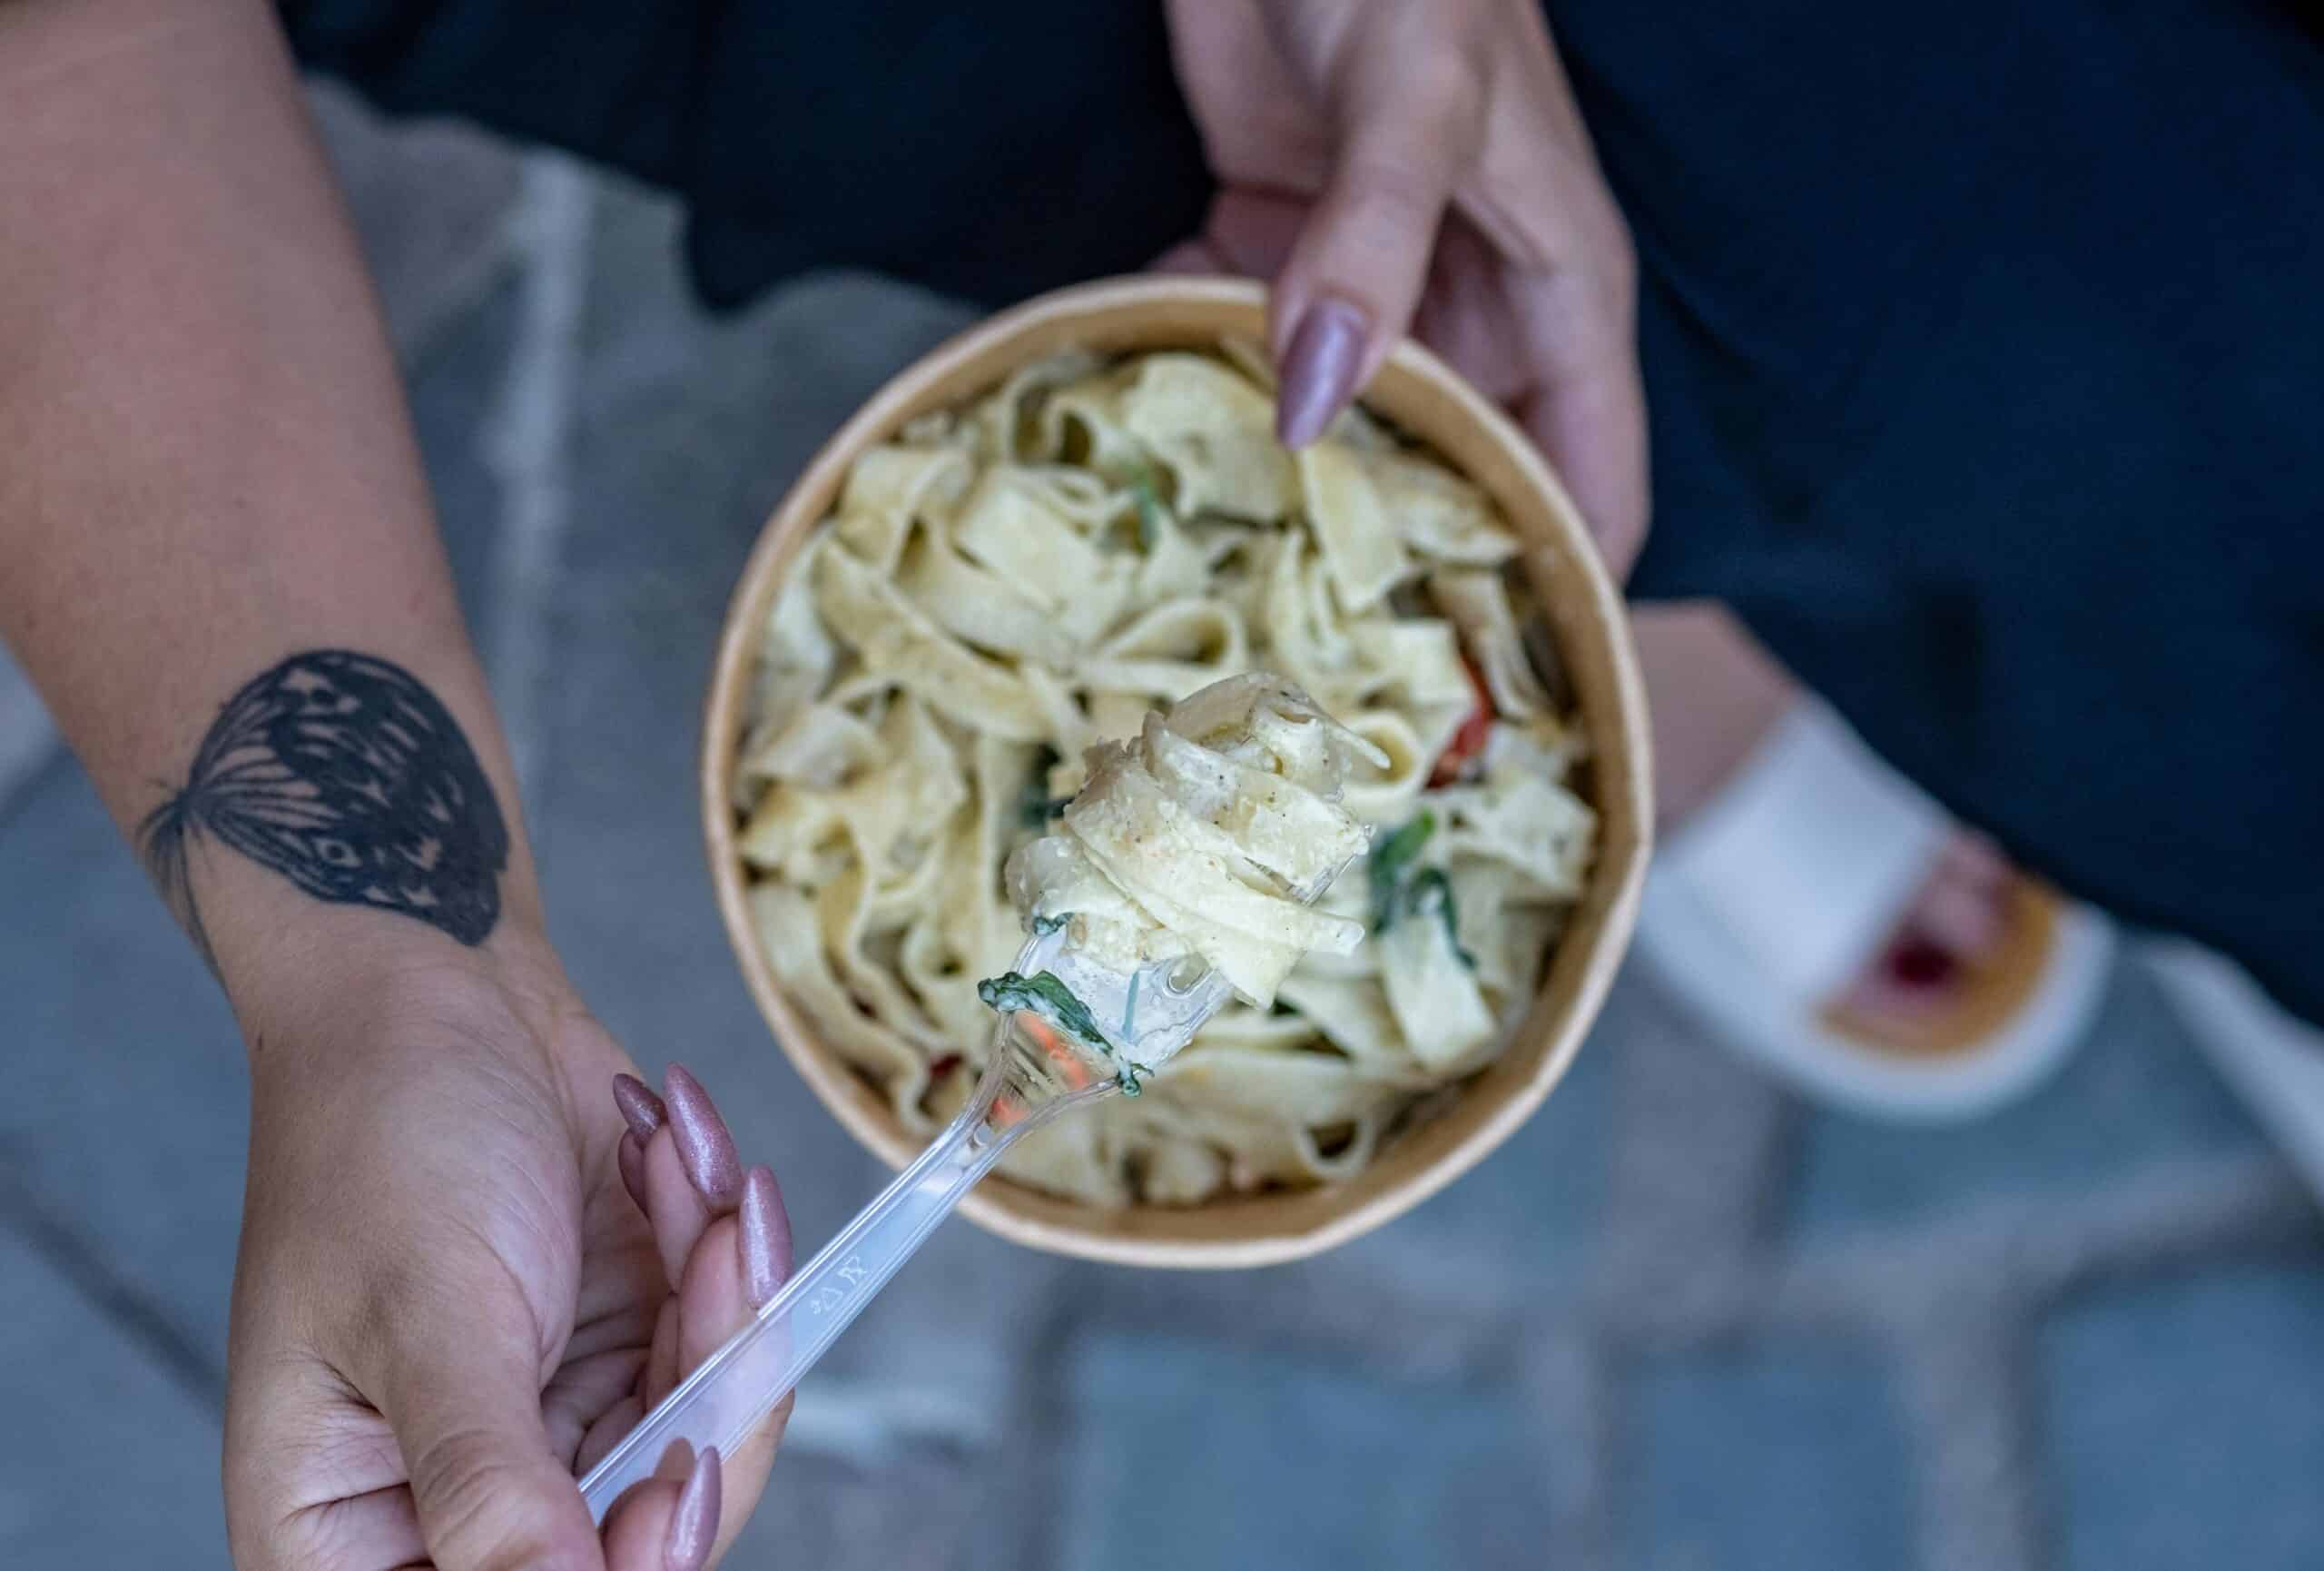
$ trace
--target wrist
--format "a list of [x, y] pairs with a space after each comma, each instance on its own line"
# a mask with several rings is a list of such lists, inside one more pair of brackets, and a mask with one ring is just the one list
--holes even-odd
[[504, 920], [483, 944], [463, 946], [424, 926], [370, 913], [303, 913], [300, 921], [271, 930], [257, 941], [217, 945], [221, 978], [244, 1034], [254, 1079], [320, 1070], [337, 1081], [375, 1063], [399, 1073], [422, 1062], [458, 1058], [497, 1062], [519, 1072], [556, 1072], [574, 1036], [572, 1023], [586, 1016], [545, 934], [536, 923]]

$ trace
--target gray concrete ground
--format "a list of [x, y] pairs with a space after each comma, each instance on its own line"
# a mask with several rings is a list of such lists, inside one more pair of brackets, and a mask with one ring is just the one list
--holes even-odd
[[[2262, 1570], [2324, 1563], [2324, 1232], [2315, 1207], [2132, 966], [2089, 1041], [2058, 1080], [2011, 1111], [1961, 1131], [1900, 1131], [1804, 1108], [1710, 1046], [1636, 976], [1626, 977], [1571, 1082], [1508, 1148], [1417, 1214], [1322, 1260], [1260, 1272], [1167, 1278], [1046, 1260], [959, 1224], [938, 1236], [802, 1392], [786, 1456], [734, 1566], [1103, 1568], [1215, 1566], [1925, 1567], [1930, 1571], [2133, 1571], [2204, 1564]], [[806, 281], [734, 321], [706, 321], [682, 292], [672, 212], [635, 192], [444, 126], [390, 129], [330, 94], [320, 107], [379, 271], [466, 599], [522, 760], [557, 940], [595, 1004], [648, 1066], [682, 1056], [715, 1087], [745, 1149], [780, 1166], [803, 1246], [826, 1237], [880, 1178], [783, 1062], [733, 973], [700, 865], [692, 781], [699, 699], [724, 597], [765, 510], [815, 444], [890, 372], [965, 319], [949, 304], [862, 278]], [[241, 1052], [230, 1023], [22, 685], [0, 660], [0, 999], [12, 1088], [0, 1111], [0, 1566], [223, 1566], [216, 1483], [225, 1315], [245, 1132]]]

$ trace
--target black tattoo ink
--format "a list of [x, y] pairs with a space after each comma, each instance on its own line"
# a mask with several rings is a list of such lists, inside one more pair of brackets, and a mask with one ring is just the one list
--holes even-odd
[[282, 875], [320, 901], [374, 907], [419, 918], [470, 947], [482, 942], [497, 923], [510, 837], [488, 781], [454, 717], [426, 687], [389, 660], [342, 650], [313, 650], [288, 658], [250, 681], [226, 703], [197, 751], [186, 785], [146, 818], [139, 832], [147, 865], [203, 953], [215, 965], [191, 889], [187, 860], [190, 839], [204, 834]]

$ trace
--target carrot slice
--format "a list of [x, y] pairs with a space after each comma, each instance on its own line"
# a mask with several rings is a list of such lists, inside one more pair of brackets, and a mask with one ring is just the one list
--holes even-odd
[[1476, 699], [1475, 706], [1462, 724], [1433, 767], [1431, 786], [1443, 786], [1455, 780], [1472, 759], [1482, 752], [1489, 737], [1491, 724], [1495, 715], [1486, 686], [1476, 664], [1464, 653], [1462, 660]]

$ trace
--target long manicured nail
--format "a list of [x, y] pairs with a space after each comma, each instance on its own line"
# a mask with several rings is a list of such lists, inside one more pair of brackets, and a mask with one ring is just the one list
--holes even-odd
[[633, 1130], [624, 1132], [617, 1147], [617, 1165], [625, 1189], [641, 1211], [650, 1213], [647, 1202], [643, 1141]]
[[636, 1077], [623, 1072], [613, 1077], [613, 1094], [623, 1116], [641, 1142], [649, 1140], [666, 1120], [667, 1111], [661, 1098]]
[[753, 1308], [761, 1308], [773, 1299], [792, 1272], [793, 1248], [788, 1218], [772, 1170], [762, 1165], [750, 1168], [745, 1175], [740, 1210], [741, 1235], [745, 1289]]
[[680, 1065], [672, 1064], [665, 1074], [665, 1089], [672, 1129], [681, 1161], [695, 1187], [711, 1204], [722, 1209], [733, 1206], [741, 1195], [743, 1171], [731, 1133], [699, 1082]]
[[704, 1448], [698, 1455], [692, 1472], [680, 1495], [665, 1536], [665, 1556], [667, 1571], [703, 1571], [716, 1539], [721, 1505], [722, 1482], [719, 1453], [714, 1447]]
[[1276, 427], [1278, 438], [1285, 447], [1301, 448], [1320, 437], [1330, 420], [1353, 396], [1370, 325], [1366, 313], [1346, 301], [1327, 297], [1314, 301], [1298, 322], [1280, 369]]

